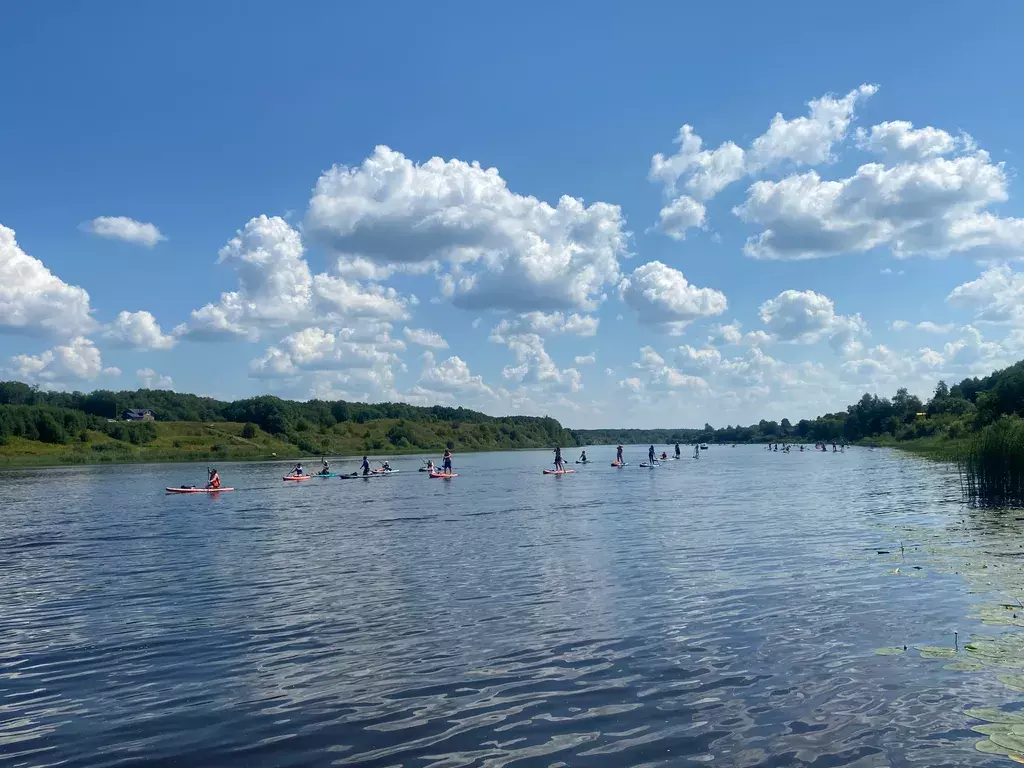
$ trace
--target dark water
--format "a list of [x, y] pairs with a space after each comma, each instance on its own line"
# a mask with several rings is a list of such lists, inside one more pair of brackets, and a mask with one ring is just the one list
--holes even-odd
[[[961, 576], [936, 570], [915, 578], [893, 578], [903, 527], [940, 531], [963, 516], [956, 479], [945, 468], [887, 451], [778, 455], [755, 448], [712, 447], [699, 462], [688, 458], [653, 470], [633, 466], [612, 470], [610, 448], [590, 452], [601, 461], [562, 478], [541, 476], [550, 453], [457, 455], [455, 481], [432, 480], [414, 471], [420, 460], [397, 461], [404, 473], [375, 481], [319, 480], [299, 485], [281, 483], [280, 465], [222, 465], [224, 480], [240, 490], [217, 498], [163, 495], [163, 486], [203, 482], [203, 468], [186, 465], [63, 469], [0, 474], [0, 761], [16, 765], [326, 766], [681, 765], [689, 764], [786, 766], [989, 765], [1001, 759], [975, 751], [966, 706], [1006, 706], [1014, 696], [987, 672], [968, 674], [913, 652], [913, 644], [950, 645], [979, 626], [967, 616], [978, 599]], [[877, 656], [875, 648], [907, 644], [911, 653]]]

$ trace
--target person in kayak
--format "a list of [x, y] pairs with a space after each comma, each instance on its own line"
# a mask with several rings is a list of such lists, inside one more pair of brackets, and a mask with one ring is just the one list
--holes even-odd
[[435, 466], [432, 460], [427, 460], [426, 465], [426, 471], [433, 473], [435, 470]]
[[364, 476], [370, 474], [371, 470], [367, 455], [366, 457], [365, 455], [362, 460], [361, 467], [362, 473]]
[[655, 449], [652, 444], [649, 449], [649, 463], [653, 465], [653, 464], [657, 463], [655, 457]]
[[564, 471], [564, 464], [562, 456], [560, 447], [556, 447], [554, 450], [555, 456], [554, 465], [557, 471]]
[[292, 472], [292, 475], [297, 476], [302, 476], [306, 474], [302, 466], [301, 462], [296, 465], [296, 466]]
[[446, 448], [443, 456], [442, 471], [443, 474], [452, 474], [452, 454], [451, 450]]
[[217, 471], [214, 467], [208, 470], [209, 474], [209, 479], [206, 487], [210, 489], [219, 489], [221, 486], [221, 480]]
[[677, 459], [680, 458], [681, 452], [679, 443], [675, 443], [675, 455]]
[[660, 456], [661, 460], [666, 460], [668, 459], [668, 455], [667, 453], [663, 451]]
[[392, 470], [388, 461], [385, 461], [381, 463], [381, 471], [384, 472], [389, 472]]
[[580, 458], [578, 461], [580, 463], [588, 463], [588, 459], [585, 450], [582, 450]]
[[620, 465], [624, 463], [623, 458], [623, 447], [620, 443], [617, 447], [616, 462]]
[[322, 466], [321, 470], [319, 474], [324, 475], [330, 474], [330, 465], [323, 456], [320, 462], [322, 462]]

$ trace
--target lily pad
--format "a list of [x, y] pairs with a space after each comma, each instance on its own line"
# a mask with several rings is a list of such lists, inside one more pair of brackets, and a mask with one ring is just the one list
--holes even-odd
[[1009, 712], [995, 708], [977, 708], [965, 710], [964, 714], [972, 718], [990, 723], [1017, 725], [1018, 724], [1024, 724], [1024, 713], [1018, 712]]
[[1018, 675], [1000, 674], [996, 676], [998, 679], [1013, 690], [1024, 692], [1024, 676]]
[[915, 646], [915, 649], [919, 651], [922, 658], [935, 659], [945, 659], [956, 658], [957, 652], [951, 648], [935, 646]]
[[944, 669], [955, 671], [961, 671], [976, 672], [986, 669], [986, 665], [978, 662], [966, 661], [962, 662], [955, 662], [944, 666]]
[[890, 647], [888, 648], [880, 648], [875, 650], [874, 653], [878, 655], [887, 656], [904, 654], [905, 650], [903, 647]]
[[1020, 755], [1024, 755], [1024, 737], [1009, 733], [1001, 732], [989, 735], [989, 740], [997, 745], [1006, 749], [1010, 752]]

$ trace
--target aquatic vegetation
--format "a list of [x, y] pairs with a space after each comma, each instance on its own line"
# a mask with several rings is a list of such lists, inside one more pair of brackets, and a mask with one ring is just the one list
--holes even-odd
[[981, 430], [975, 437], [968, 441], [957, 457], [957, 464], [965, 497], [973, 503], [983, 506], [1006, 507], [1024, 506], [1024, 420], [1016, 416], [1007, 416]]
[[975, 732], [988, 736], [986, 740], [979, 741], [976, 745], [977, 750], [986, 754], [1003, 755], [1019, 763], [1024, 763], [1024, 717], [1021, 713], [1009, 712], [991, 708], [966, 710], [965, 714], [975, 719], [987, 721], [987, 725], [979, 725], [972, 728]]

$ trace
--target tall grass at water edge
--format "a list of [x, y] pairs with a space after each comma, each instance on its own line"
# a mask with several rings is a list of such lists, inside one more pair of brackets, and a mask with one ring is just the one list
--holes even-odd
[[1005, 507], [1024, 507], [1024, 420], [1016, 416], [1007, 416], [981, 430], [962, 447], [957, 456], [957, 463], [964, 495], [971, 502], [982, 506]]

